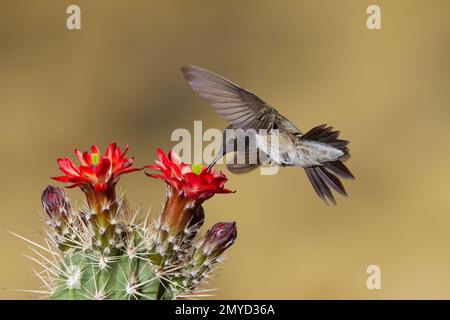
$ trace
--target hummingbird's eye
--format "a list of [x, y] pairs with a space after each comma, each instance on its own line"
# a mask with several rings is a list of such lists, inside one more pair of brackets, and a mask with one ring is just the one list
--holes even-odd
[[290, 158], [288, 154], [289, 153], [284, 152], [283, 154], [282, 152], [282, 156], [283, 162], [288, 163], [290, 162]]

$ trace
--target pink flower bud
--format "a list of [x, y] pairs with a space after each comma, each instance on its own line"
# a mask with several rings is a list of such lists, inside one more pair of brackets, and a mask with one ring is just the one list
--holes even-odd
[[209, 230], [207, 232], [204, 239], [204, 246], [209, 249], [206, 251], [212, 252], [216, 256], [221, 254], [229, 247], [234, 243], [237, 237], [237, 230], [235, 222], [218, 222]]
[[58, 219], [62, 216], [68, 216], [71, 212], [71, 208], [67, 198], [65, 192], [62, 188], [58, 187], [51, 186], [47, 186], [47, 187], [43, 192], [41, 196], [42, 205], [50, 218], [54, 219]]

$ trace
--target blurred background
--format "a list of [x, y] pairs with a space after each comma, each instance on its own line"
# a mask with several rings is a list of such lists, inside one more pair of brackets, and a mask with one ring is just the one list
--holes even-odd
[[[154, 162], [157, 146], [169, 151], [176, 143], [169, 140], [175, 128], [193, 129], [193, 120], [203, 120], [203, 128], [223, 128], [227, 125], [183, 80], [179, 68], [182, 64], [195, 64], [215, 71], [251, 90], [276, 107], [304, 131], [323, 123], [334, 125], [350, 143], [352, 159], [347, 163], [358, 180], [345, 182], [350, 198], [338, 198], [338, 208], [327, 207], [317, 198], [302, 169], [284, 168], [275, 176], [261, 176], [258, 172], [237, 176], [229, 173], [229, 187], [238, 191], [232, 195], [218, 195], [206, 203], [206, 228], [218, 221], [237, 220], [239, 236], [211, 287], [220, 288], [215, 298], [260, 299], [303, 299], [450, 298], [450, 104], [450, 1], [375, 1], [381, 8], [382, 30], [368, 30], [366, 9], [373, 1], [162, 1], [68, 1], [58, 0], [28, 1], [5, 0], [0, 3], [0, 112], [1, 174], [0, 245], [3, 262], [0, 267], [0, 298], [31, 299], [34, 295], [12, 291], [16, 289], [36, 289], [40, 284], [30, 271], [35, 265], [21, 254], [30, 252], [26, 243], [9, 234], [8, 229], [41, 243], [40, 192], [53, 181], [48, 178], [59, 174], [55, 158], [73, 155], [73, 148], [85, 150], [93, 143], [105, 148], [112, 141], [129, 146], [138, 166]], [[122, 178], [120, 184], [134, 207], [152, 208], [152, 215], [157, 216], [164, 200], [163, 184], [140, 174], [132, 174]], [[81, 6], [82, 29], [70, 31], [66, 28], [66, 9], [71, 3]], [[373, 263], [381, 268], [381, 290], [368, 290], [366, 268]], [[82, 200], [80, 190], [69, 190], [70, 198]]]

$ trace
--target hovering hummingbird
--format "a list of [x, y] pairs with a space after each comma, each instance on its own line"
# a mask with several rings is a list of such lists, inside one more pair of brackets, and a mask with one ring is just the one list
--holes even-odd
[[[209, 169], [223, 156], [229, 152], [235, 151], [235, 160], [238, 152], [244, 152], [247, 160], [253, 152], [262, 151], [267, 157], [265, 162], [282, 166], [303, 167], [317, 195], [326, 203], [336, 204], [331, 188], [342, 195], [347, 196], [345, 189], [339, 178], [348, 179], [354, 179], [353, 175], [343, 162], [350, 158], [348, 146], [349, 141], [338, 139], [339, 131], [333, 131], [333, 128], [325, 124], [315, 127], [304, 134], [290, 121], [282, 115], [278, 111], [251, 92], [212, 72], [196, 66], [182, 66], [181, 71], [192, 89], [211, 104], [215, 111], [229, 122], [229, 126], [224, 130], [222, 148], [209, 166]], [[269, 135], [276, 130], [278, 137], [278, 156], [273, 156], [274, 153], [268, 151], [269, 145], [260, 142], [266, 139], [256, 139], [256, 145], [237, 150], [228, 140], [237, 138], [226, 134], [227, 129], [253, 130], [257, 132], [262, 129], [266, 130]], [[244, 173], [252, 170], [259, 166], [263, 161], [258, 157], [256, 162], [242, 163], [235, 162], [227, 164], [227, 168], [234, 173]]]

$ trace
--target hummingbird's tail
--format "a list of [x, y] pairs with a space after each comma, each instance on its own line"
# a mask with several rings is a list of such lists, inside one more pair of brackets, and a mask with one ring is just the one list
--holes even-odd
[[340, 156], [336, 159], [325, 161], [319, 165], [315, 165], [305, 168], [305, 171], [315, 191], [322, 200], [328, 204], [328, 201], [335, 205], [337, 205], [331, 190], [332, 189], [344, 196], [348, 196], [343, 185], [339, 178], [348, 179], [354, 179], [353, 175], [343, 162], [349, 159], [350, 157], [349, 149], [347, 147], [349, 141], [338, 139], [339, 131], [333, 131], [333, 128], [326, 125], [322, 125], [312, 129], [303, 135], [301, 139], [304, 140], [319, 142], [342, 152]]
[[[343, 185], [336, 173], [337, 172], [341, 173], [340, 177], [347, 179], [351, 179], [354, 177], [341, 161], [337, 161], [333, 163], [328, 163], [323, 166], [314, 166], [305, 168], [306, 175], [307, 175], [315, 191], [320, 198], [326, 203], [330, 202], [334, 205], [336, 205], [336, 201], [331, 191], [330, 187], [337, 192], [344, 196], [348, 196]], [[336, 171], [332, 170], [336, 169]]]

